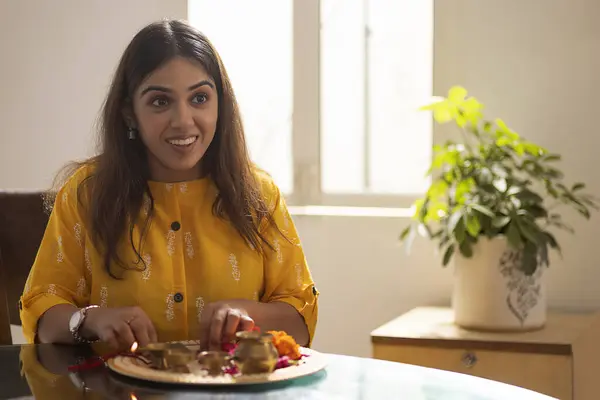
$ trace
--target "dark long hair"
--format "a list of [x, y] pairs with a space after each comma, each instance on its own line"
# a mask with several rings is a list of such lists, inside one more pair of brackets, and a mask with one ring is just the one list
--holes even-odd
[[[132, 107], [131, 100], [135, 91], [148, 75], [175, 57], [181, 57], [200, 63], [215, 82], [218, 95], [218, 119], [214, 138], [201, 161], [203, 170], [214, 182], [219, 193], [213, 205], [214, 214], [229, 221], [245, 241], [258, 251], [263, 252], [263, 245], [273, 248], [259, 228], [266, 222], [274, 225], [272, 214], [263, 198], [260, 185], [249, 157], [240, 114], [231, 84], [219, 55], [206, 36], [184, 22], [173, 20], [166, 20], [150, 24], [137, 33], [126, 49], [118, 65], [101, 113], [98, 130], [100, 150], [99, 155], [85, 163], [94, 165], [93, 172], [79, 187], [80, 196], [83, 188], [90, 200], [87, 212], [91, 226], [92, 239], [99, 250], [103, 251], [105, 268], [111, 276], [118, 278], [121, 274], [110, 268], [113, 263], [125, 269], [131, 268], [118, 255], [118, 244], [127, 236], [137, 256], [138, 263], [143, 263], [141, 248], [151, 221], [154, 202], [148, 185], [149, 173], [146, 150], [141, 140], [129, 140], [124, 111]], [[145, 194], [150, 198], [150, 210], [144, 220], [138, 221]], [[142, 232], [140, 242], [135, 244], [133, 238], [134, 226], [141, 222]]]

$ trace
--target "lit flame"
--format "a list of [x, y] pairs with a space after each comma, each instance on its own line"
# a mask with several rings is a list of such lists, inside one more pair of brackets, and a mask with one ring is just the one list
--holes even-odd
[[[133, 342], [133, 343], [130, 349], [130, 352], [133, 353], [137, 350], [138, 347], [138, 343], [137, 342]], [[136, 397], [132, 395], [134, 398]]]
[[[132, 393], [130, 393], [130, 399], [133, 400], [138, 400], [136, 396]], [[137, 344], [136, 342], [133, 344]]]

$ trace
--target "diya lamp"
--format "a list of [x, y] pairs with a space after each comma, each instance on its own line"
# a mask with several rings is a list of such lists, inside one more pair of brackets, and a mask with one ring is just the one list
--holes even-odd
[[141, 353], [147, 356], [151, 363], [152, 367], [159, 370], [170, 370], [176, 372], [181, 372], [185, 373], [189, 372], [188, 364], [195, 360], [195, 354], [183, 344], [179, 343], [152, 343], [139, 350]]

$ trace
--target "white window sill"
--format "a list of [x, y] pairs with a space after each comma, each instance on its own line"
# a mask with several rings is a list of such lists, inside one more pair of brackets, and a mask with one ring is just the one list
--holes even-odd
[[306, 206], [289, 206], [288, 209], [291, 215], [296, 216], [328, 216], [351, 217], [372, 217], [395, 218], [409, 218], [413, 216], [414, 212], [413, 208], [393, 208], [371, 207], [357, 207], [335, 206], [325, 206], [310, 205]]

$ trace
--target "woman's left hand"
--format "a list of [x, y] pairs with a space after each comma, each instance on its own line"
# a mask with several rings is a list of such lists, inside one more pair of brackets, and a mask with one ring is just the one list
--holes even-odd
[[236, 332], [241, 331], [249, 331], [253, 329], [255, 325], [254, 320], [250, 317], [245, 309], [234, 301], [221, 301], [208, 304], [203, 311], [200, 320], [200, 345], [202, 350], [214, 350], [221, 351], [223, 343], [231, 342], [235, 337]]

